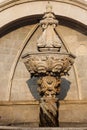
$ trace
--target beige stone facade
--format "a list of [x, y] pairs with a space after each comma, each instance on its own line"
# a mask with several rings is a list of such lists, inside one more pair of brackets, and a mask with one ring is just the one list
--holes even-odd
[[[0, 41], [0, 125], [19, 125], [23, 124], [31, 126], [31, 124], [38, 127], [39, 117], [39, 106], [38, 102], [39, 98], [39, 95], [37, 91], [37, 85], [35, 79], [29, 80], [30, 76], [21, 58], [23, 54], [27, 52], [31, 52], [36, 51], [36, 42], [42, 32], [41, 27], [38, 27], [38, 24], [44, 13], [47, 1], [37, 0], [15, 0], [17, 1], [11, 0], [7, 0], [0, 3], [0, 28], [1, 26], [0, 32], [1, 36]], [[59, 98], [60, 98], [59, 116], [60, 126], [73, 126], [73, 124], [77, 126], [82, 126], [80, 125], [86, 126], [87, 122], [87, 84], [87, 44], [87, 2], [79, 0], [73, 1], [75, 0], [50, 0], [53, 7], [53, 11], [56, 15], [56, 16], [59, 21], [59, 25], [56, 29], [63, 43], [64, 43], [62, 52], [72, 52], [76, 57], [75, 62], [70, 72], [70, 75], [62, 78], [61, 91]]]

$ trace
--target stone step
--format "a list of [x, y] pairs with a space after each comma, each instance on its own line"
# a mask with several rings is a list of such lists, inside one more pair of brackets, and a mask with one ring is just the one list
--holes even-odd
[[42, 128], [38, 127], [38, 128], [24, 127], [17, 127], [13, 126], [15, 127], [7, 126], [0, 126], [0, 130], [87, 130], [87, 127], [76, 127], [78, 128], [74, 127], [57, 127], [59, 128], [55, 127], [57, 128], [49, 127], [48, 128], [46, 127]]

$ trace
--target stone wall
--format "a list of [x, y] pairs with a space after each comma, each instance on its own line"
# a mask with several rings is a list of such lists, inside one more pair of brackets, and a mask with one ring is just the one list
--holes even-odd
[[[35, 101], [39, 99], [38, 91], [37, 93], [37, 88], [36, 79], [34, 78], [30, 81], [30, 76], [21, 58], [21, 56], [27, 52], [37, 51], [36, 50], [36, 42], [42, 32], [41, 28], [40, 27], [34, 32], [32, 36], [29, 40], [26, 45], [22, 50], [20, 57], [17, 59], [18, 56], [21, 48], [26, 38], [27, 34], [29, 34], [36, 25], [34, 24], [32, 25], [28, 25], [17, 29], [3, 36], [0, 40], [0, 93], [0, 125], [13, 125], [11, 124], [21, 125], [24, 121], [25, 125], [32, 126], [30, 125], [38, 126], [39, 124], [39, 109], [38, 102]], [[66, 126], [70, 125], [73, 126], [73, 124], [77, 126], [80, 126], [79, 121], [84, 127], [87, 122], [87, 117], [85, 116], [87, 112], [86, 107], [87, 109], [87, 90], [86, 86], [87, 78], [86, 63], [87, 65], [86, 57], [87, 59], [87, 36], [80, 31], [78, 31], [67, 26], [61, 25], [61, 23], [57, 29], [57, 30], [61, 37], [63, 42], [64, 42], [69, 50], [75, 55], [76, 55], [75, 63], [70, 72], [70, 75], [66, 77], [62, 77], [61, 91], [60, 96], [59, 95], [60, 100], [65, 100], [60, 102], [59, 112], [59, 116], [60, 126]], [[64, 47], [62, 51], [67, 51]], [[16, 61], [18, 61], [15, 67], [14, 66]], [[12, 78], [11, 79], [12, 72], [13, 74]], [[32, 116], [35, 115], [34, 117]]]
[[[10, 101], [23, 100], [34, 100], [32, 93], [37, 93], [37, 94], [34, 98], [38, 98], [38, 94], [35, 88], [36, 82], [35, 84], [35, 79], [32, 79], [32, 81], [28, 81], [30, 76], [29, 75], [27, 70], [21, 58], [21, 56], [27, 52], [37, 51], [35, 50], [36, 46], [36, 42], [39, 37], [39, 36], [41, 33], [41, 29], [39, 28], [31, 38], [27, 44], [24, 50], [22, 50], [22, 53], [16, 66], [15, 70], [13, 70], [15, 62], [15, 60], [23, 43], [24, 40], [29, 31], [31, 31], [34, 25], [31, 25], [23, 27], [12, 32], [11, 32], [0, 39], [0, 63], [0, 69], [1, 67], [0, 76], [1, 74], [0, 81], [0, 90], [1, 88], [0, 95], [0, 100], [3, 101], [7, 101], [12, 100]], [[60, 99], [73, 100], [87, 100], [87, 90], [86, 86], [87, 76], [86, 67], [87, 61], [86, 63], [87, 51], [87, 44], [86, 46], [87, 40], [87, 36], [83, 34], [82, 33], [68, 27], [65, 27], [61, 25], [59, 25], [58, 30], [59, 30], [64, 41], [67, 45], [71, 52], [76, 55], [76, 58], [75, 63], [73, 67], [70, 72], [70, 76], [64, 77], [63, 76], [62, 81], [61, 90]], [[12, 80], [11, 77], [12, 71], [14, 71], [14, 74]], [[31, 88], [31, 83], [34, 83]], [[66, 86], [64, 85], [67, 84]], [[4, 98], [3, 96], [4, 94]]]
[[[24, 53], [34, 51], [35, 53], [36, 49], [37, 40], [42, 32], [40, 26], [37, 30], [37, 24], [32, 23], [28, 19], [29, 24], [25, 26], [20, 27], [16, 29], [17, 19], [18, 21], [28, 16], [30, 19], [33, 14], [37, 22], [41, 17], [37, 14], [43, 14], [47, 1], [41, 2], [43, 1], [34, 1], [31, 6], [30, 0], [26, 0], [26, 2], [23, 0], [16, 1], [11, 0], [0, 5], [0, 12], [1, 10], [0, 17], [1, 19], [0, 24], [1, 28], [0, 32], [4, 32], [6, 28], [7, 33], [0, 38], [0, 125], [18, 125], [39, 126], [39, 105], [37, 100], [39, 100], [39, 95], [37, 91], [37, 86], [36, 79], [34, 78], [30, 80], [30, 76], [21, 58]], [[65, 0], [57, 0], [58, 4], [51, 0], [53, 6], [53, 10], [60, 19], [62, 18], [69, 19], [69, 23], [65, 24], [60, 24], [56, 29], [66, 47], [63, 47], [63, 51], [67, 51], [66, 48], [73, 53], [76, 57], [74, 65], [70, 71], [70, 75], [66, 77], [62, 77], [61, 92], [59, 96], [60, 101], [59, 112], [59, 116], [60, 126], [74, 126], [72, 125], [81, 126], [86, 126], [87, 122], [87, 116], [86, 118], [87, 110], [87, 86], [86, 88], [87, 80], [87, 53], [87, 33], [86, 29], [87, 21], [87, 8], [86, 4], [78, 0], [77, 1], [71, 0], [73, 1]], [[7, 27], [14, 27], [14, 31], [10, 31]], [[74, 22], [73, 27], [69, 26]], [[28, 35], [30, 38], [26, 41]], [[38, 5], [40, 8], [37, 9]], [[20, 26], [20, 23], [17, 25]], [[80, 24], [81, 28], [79, 29]]]
[[[47, 6], [47, 1], [37, 0], [20, 0], [16, 1], [12, 0], [7, 0], [7, 1], [0, 4], [0, 18], [1, 16], [0, 26], [1, 28], [12, 22], [25, 17], [30, 16], [43, 14], [45, 10], [46, 4]], [[77, 21], [85, 25], [87, 25], [87, 2], [86, 2], [82, 0], [65, 0], [67, 1], [63, 0], [51, 0], [51, 4], [53, 5], [53, 11], [56, 15], [66, 17]], [[26, 11], [25, 9], [26, 7]]]
[[[0, 126], [19, 126], [28, 127], [26, 126], [31, 127], [38, 127], [39, 125], [39, 106], [38, 102], [31, 101], [33, 102], [11, 102], [9, 103], [5, 102], [1, 104], [1, 101], [0, 104]], [[87, 102], [85, 101], [61, 101], [59, 107], [59, 123], [60, 127], [87, 127], [87, 117], [86, 115], [87, 111], [86, 107], [87, 109]]]

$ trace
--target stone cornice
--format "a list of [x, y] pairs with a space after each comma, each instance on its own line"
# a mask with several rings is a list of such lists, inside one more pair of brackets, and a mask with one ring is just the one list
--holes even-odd
[[[39, 2], [43, 0], [7, 0], [5, 1], [0, 3], [0, 11], [6, 10], [6, 9], [11, 7], [17, 5], [30, 2]], [[65, 0], [67, 1], [63, 0], [50, 0], [48, 1], [58, 2], [70, 4], [84, 9], [85, 10], [87, 10], [87, 1], [83, 0]], [[44, 0], [42, 1], [46, 1], [48, 0]]]
[[[39, 105], [39, 102], [35, 100], [31, 100], [33, 101], [9, 101], [11, 102], [7, 101], [0, 101], [0, 106], [4, 106], [17, 105]], [[59, 100], [60, 104], [83, 104], [87, 105], [87, 100], [60, 100], [60, 102]]]

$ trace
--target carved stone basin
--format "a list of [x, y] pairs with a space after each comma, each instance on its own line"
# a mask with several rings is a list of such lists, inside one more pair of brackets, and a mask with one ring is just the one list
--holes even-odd
[[58, 77], [68, 74], [68, 72], [70, 69], [72, 64], [74, 63], [73, 60], [75, 58], [72, 54], [64, 53], [66, 54], [62, 53], [45, 52], [46, 53], [39, 53], [27, 54], [22, 57], [26, 66], [26, 67], [31, 74], [31, 76], [39, 76], [44, 74], [45, 75], [49, 75], [49, 74], [53, 76], [58, 76]]

